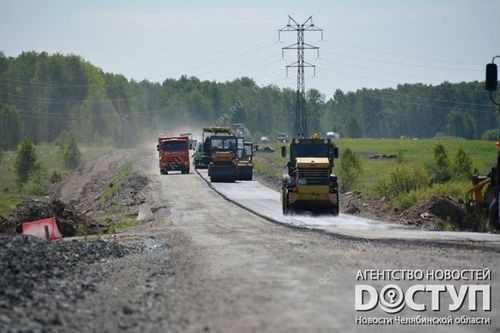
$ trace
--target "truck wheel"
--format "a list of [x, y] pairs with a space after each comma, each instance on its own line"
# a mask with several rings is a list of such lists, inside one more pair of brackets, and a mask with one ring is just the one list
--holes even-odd
[[337, 192], [337, 196], [336, 205], [333, 206], [332, 212], [334, 216], [340, 215], [339, 214], [340, 208], [339, 201], [339, 197]]
[[490, 227], [495, 227], [493, 228], [498, 229], [500, 228], [499, 217], [499, 207], [498, 202], [495, 198], [490, 204], [488, 212], [489, 217], [489, 221]]
[[289, 200], [289, 194], [287, 190], [283, 190], [282, 195], [282, 205], [283, 215], [288, 215], [290, 211]]

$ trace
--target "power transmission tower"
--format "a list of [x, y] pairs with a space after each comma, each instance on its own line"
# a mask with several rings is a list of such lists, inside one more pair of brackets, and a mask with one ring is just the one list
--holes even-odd
[[319, 58], [319, 47], [309, 44], [304, 42], [304, 33], [307, 31], [314, 31], [321, 32], [321, 39], [323, 39], [323, 29], [316, 27], [314, 24], [311, 16], [302, 24], [297, 23], [289, 14], [288, 19], [288, 24], [283, 28], [278, 30], [278, 39], [280, 42], [280, 36], [281, 32], [297, 32], [297, 43], [287, 46], [282, 48], [282, 57], [283, 59], [285, 50], [297, 49], [297, 61], [286, 66], [287, 77], [289, 68], [297, 68], [297, 80], [296, 103], [296, 107], [294, 135], [295, 138], [305, 138], [309, 135], [308, 131], [306, 107], [305, 106], [305, 68], [310, 67], [314, 69], [314, 76], [315, 74], [315, 65], [309, 63], [304, 60], [304, 51], [307, 49], [317, 50], [317, 55]]

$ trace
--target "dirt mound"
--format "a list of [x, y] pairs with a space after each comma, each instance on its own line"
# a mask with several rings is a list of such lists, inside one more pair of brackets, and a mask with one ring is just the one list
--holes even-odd
[[146, 202], [145, 188], [149, 183], [149, 179], [145, 176], [136, 172], [133, 172], [127, 177], [120, 179], [119, 177], [114, 179], [114, 181], [108, 184], [108, 189], [103, 191], [94, 204], [93, 210], [99, 214], [99, 212], [105, 212], [108, 219], [113, 220], [118, 220], [123, 219], [123, 215], [135, 214], [139, 214], [139, 207]]
[[408, 224], [419, 226], [432, 230], [443, 230], [451, 228], [455, 230], [472, 230], [474, 228], [469, 219], [466, 218], [465, 209], [462, 205], [445, 196], [433, 196], [422, 201], [402, 212], [402, 213], [398, 216]]
[[64, 237], [74, 236], [80, 233], [91, 234], [95, 234], [102, 226], [91, 218], [81, 213], [72, 207], [59, 200], [41, 199], [26, 199], [16, 206], [12, 214], [6, 219], [0, 219], [0, 233], [13, 234], [22, 232], [22, 223], [30, 221], [38, 220], [54, 216], [56, 217], [58, 227]]
[[[75, 302], [82, 297], [82, 293], [95, 290], [95, 285], [100, 279], [99, 274], [93, 274], [88, 271], [89, 264], [106, 261], [113, 258], [119, 258], [131, 253], [131, 249], [125, 247], [115, 242], [109, 242], [100, 240], [90, 241], [55, 241], [49, 242], [29, 236], [16, 235], [12, 236], [0, 235], [0, 327], [4, 327], [7, 332], [9, 324], [14, 326], [16, 331], [40, 331], [36, 325], [53, 327], [60, 324], [57, 313], [54, 309], [72, 307]], [[34, 317], [29, 320], [22, 317]]]
[[149, 181], [147, 177], [136, 172], [134, 172], [129, 176], [122, 181], [119, 185], [119, 189], [105, 201], [104, 207], [113, 205], [114, 204], [119, 204], [126, 207], [133, 207], [145, 203], [146, 199], [143, 189], [148, 185]]

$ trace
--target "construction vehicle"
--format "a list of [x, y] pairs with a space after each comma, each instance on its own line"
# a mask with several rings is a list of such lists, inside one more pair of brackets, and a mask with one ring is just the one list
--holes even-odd
[[208, 175], [210, 178], [211, 182], [235, 182], [238, 178], [238, 151], [243, 145], [243, 138], [232, 135], [227, 135], [223, 136], [210, 136], [210, 148], [212, 161], [210, 163], [208, 167]]
[[232, 129], [224, 127], [207, 127], [203, 129], [202, 136], [203, 144], [202, 148], [203, 152], [202, 159], [202, 163], [208, 165], [208, 175], [210, 178], [211, 182], [233, 182], [237, 180], [238, 176], [238, 171], [237, 167], [239, 158], [238, 153], [239, 150], [243, 149], [243, 138], [235, 135]]
[[244, 142], [243, 149], [238, 149], [237, 176], [237, 180], [253, 180], [253, 158], [255, 150], [252, 142]]
[[210, 149], [210, 137], [215, 136], [234, 135], [231, 129], [226, 127], [204, 127], [202, 133], [202, 141], [198, 143], [193, 156], [195, 169], [207, 169], [212, 160], [212, 157]]
[[188, 136], [183, 136], [171, 137], [159, 135], [158, 140], [157, 149], [159, 153], [159, 166], [161, 174], [168, 174], [169, 171], [181, 171], [182, 174], [188, 174], [190, 170], [189, 153], [190, 145]]
[[[497, 162], [496, 166], [492, 167], [490, 173], [486, 176], [480, 176], [476, 175], [472, 177], [473, 186], [466, 194], [466, 210], [468, 214], [472, 214], [476, 216], [488, 216], [489, 224], [493, 228], [500, 230], [500, 200], [499, 196], [500, 192], [500, 150], [497, 154]], [[497, 90], [498, 84], [498, 73], [497, 66], [494, 62], [495, 58], [500, 58], [500, 56], [493, 57], [491, 64], [486, 65], [486, 74], [485, 89], [489, 91], [490, 99], [497, 107], [500, 115], [500, 103], [493, 98], [493, 93]], [[500, 137], [496, 143], [496, 147], [500, 149]], [[500, 127], [498, 132], [500, 136]]]
[[211, 160], [211, 157], [207, 156], [204, 155], [203, 150], [203, 143], [198, 141], [194, 150], [195, 151], [192, 156], [193, 158], [194, 169], [207, 169], [209, 164]]
[[[283, 176], [283, 182], [281, 196], [283, 214], [287, 215], [292, 212], [301, 210], [314, 211], [312, 212], [321, 211], [334, 215], [339, 215], [339, 198], [337, 177], [331, 172], [334, 165], [334, 159], [338, 157], [338, 148], [332, 143], [330, 139], [320, 139], [316, 132], [311, 139], [305, 138], [295, 138], [290, 143], [290, 155], [288, 164], [287, 162], [288, 173]], [[286, 147], [282, 145], [281, 150], [282, 157], [286, 157], [287, 153]]]
[[245, 141], [253, 141], [252, 136], [250, 132], [246, 126], [244, 124], [240, 123], [234, 123], [232, 126], [233, 132], [236, 136], [243, 137]]

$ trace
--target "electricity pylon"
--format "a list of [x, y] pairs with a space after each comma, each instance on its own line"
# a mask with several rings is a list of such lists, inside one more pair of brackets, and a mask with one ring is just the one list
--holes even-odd
[[297, 50], [297, 61], [286, 66], [287, 77], [289, 68], [297, 68], [297, 80], [296, 103], [294, 138], [304, 138], [309, 137], [307, 121], [307, 114], [305, 104], [305, 68], [310, 67], [314, 69], [314, 76], [315, 74], [315, 65], [309, 63], [304, 60], [304, 51], [307, 49], [312, 49], [317, 51], [317, 55], [319, 58], [319, 47], [309, 44], [304, 42], [304, 33], [307, 31], [314, 31], [321, 32], [321, 39], [323, 39], [323, 29], [316, 27], [314, 24], [311, 16], [302, 24], [297, 23], [291, 16], [288, 16], [288, 24], [283, 28], [278, 30], [278, 39], [279, 41], [281, 32], [297, 32], [297, 43], [293, 44], [282, 48], [282, 57], [283, 59], [285, 50], [289, 50], [293, 49]]

